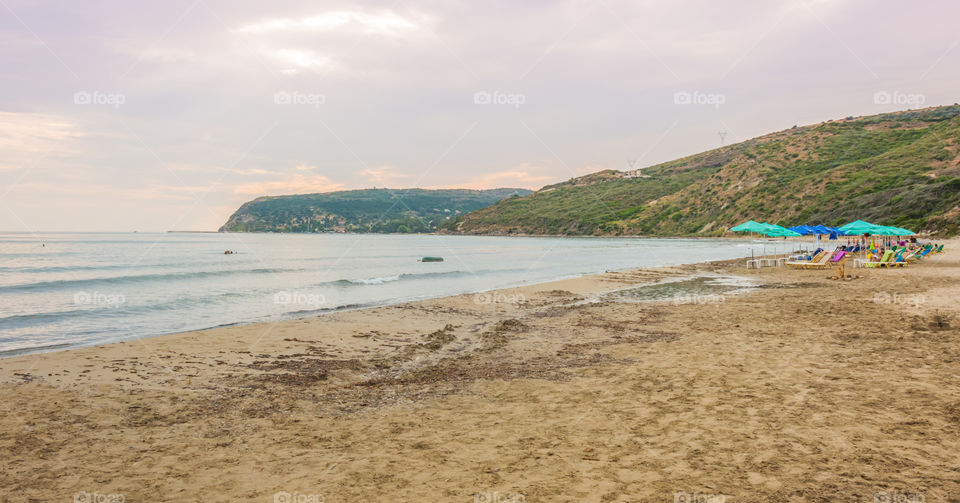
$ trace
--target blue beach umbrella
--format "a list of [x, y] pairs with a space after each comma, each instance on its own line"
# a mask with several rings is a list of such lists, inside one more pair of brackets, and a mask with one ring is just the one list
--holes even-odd
[[812, 227], [815, 233], [820, 234], [829, 234], [837, 232], [839, 230], [821, 224]]

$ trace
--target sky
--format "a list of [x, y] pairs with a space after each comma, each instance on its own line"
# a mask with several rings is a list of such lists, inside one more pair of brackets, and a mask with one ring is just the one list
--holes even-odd
[[141, 0], [0, 0], [0, 232], [216, 230], [241, 203], [259, 196], [379, 187], [478, 188], [541, 186], [603, 169], [627, 170], [655, 164], [797, 125], [960, 101], [960, 3], [954, 1], [830, 0], [729, 1], [701, 0], [355, 1]]

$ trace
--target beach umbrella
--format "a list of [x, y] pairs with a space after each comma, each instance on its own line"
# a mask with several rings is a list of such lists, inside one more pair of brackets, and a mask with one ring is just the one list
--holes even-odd
[[875, 230], [871, 233], [884, 236], [898, 236], [902, 235], [901, 230], [894, 227], [884, 226], [877, 226]]
[[818, 234], [825, 234], [838, 233], [841, 231], [835, 228], [829, 227], [821, 224], [812, 227], [811, 229]]
[[909, 230], [894, 226], [877, 226], [881, 228], [876, 231], [876, 234], [880, 235], [891, 236], [903, 236], [913, 234]]
[[900, 233], [896, 235], [903, 236], [908, 236], [916, 234], [912, 231], [901, 227], [892, 227], [895, 229], [899, 231]]
[[768, 224], [764, 223], [768, 228], [762, 232], [768, 236], [775, 237], [794, 237], [801, 236], [801, 234], [792, 230], [778, 225]]
[[840, 227], [839, 230], [848, 235], [861, 235], [867, 233], [876, 233], [879, 228], [882, 227], [871, 223], [860, 220], [857, 220]]
[[752, 220], [748, 220], [748, 221], [744, 223], [731, 228], [730, 230], [736, 232], [754, 232], [761, 233], [765, 228], [763, 225]]
[[811, 226], [805, 225], [799, 225], [794, 227], [790, 227], [789, 229], [802, 235], [810, 235], [816, 233]]

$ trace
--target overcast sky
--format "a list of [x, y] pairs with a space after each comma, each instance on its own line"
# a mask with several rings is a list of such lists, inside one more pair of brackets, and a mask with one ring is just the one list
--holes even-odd
[[596, 170], [647, 166], [719, 146], [744, 139], [789, 127], [847, 116], [954, 103], [960, 99], [960, 4], [954, 0], [915, 2], [863, 0], [704, 1], [388, 1], [380, 2], [189, 0], [46, 1], [0, 0], [0, 231], [115, 231], [216, 230], [240, 203], [258, 196], [376, 187], [538, 187]]

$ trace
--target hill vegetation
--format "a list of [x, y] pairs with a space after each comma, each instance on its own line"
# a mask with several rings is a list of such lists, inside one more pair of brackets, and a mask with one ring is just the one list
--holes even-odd
[[490, 205], [502, 199], [532, 193], [525, 189], [501, 188], [485, 190], [370, 189], [311, 194], [261, 197], [243, 204], [220, 229], [221, 232], [361, 232], [396, 233], [433, 232], [440, 225], [458, 216]]
[[715, 236], [748, 219], [792, 226], [803, 223], [837, 225], [857, 219], [948, 235], [958, 234], [960, 211], [960, 106], [954, 105], [824, 122], [820, 124], [794, 128], [632, 172], [602, 171], [543, 188], [528, 196], [511, 198], [452, 220], [443, 227], [446, 232], [477, 234]]

